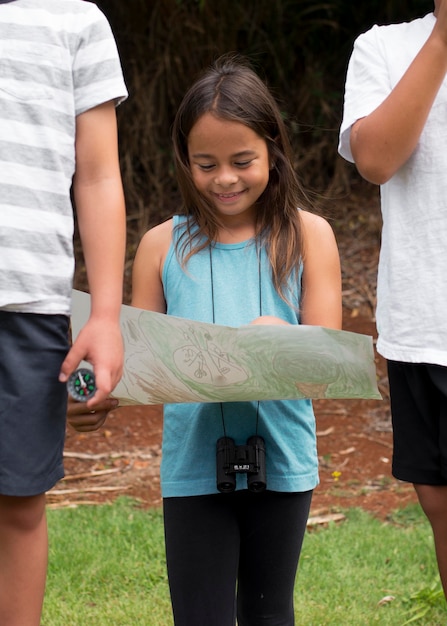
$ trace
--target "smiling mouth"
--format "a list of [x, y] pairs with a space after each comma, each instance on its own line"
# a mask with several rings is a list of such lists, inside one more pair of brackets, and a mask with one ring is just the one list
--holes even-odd
[[222, 193], [217, 193], [213, 194], [219, 199], [224, 200], [231, 200], [240, 196], [245, 192], [243, 191], [238, 191], [240, 192]]

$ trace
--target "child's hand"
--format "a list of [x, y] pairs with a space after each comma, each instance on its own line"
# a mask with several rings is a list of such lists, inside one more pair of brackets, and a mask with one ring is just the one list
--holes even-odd
[[67, 421], [77, 432], [90, 432], [99, 429], [104, 423], [110, 411], [118, 407], [119, 401], [113, 398], [107, 398], [95, 406], [91, 407], [87, 407], [85, 402], [76, 402], [69, 395], [67, 409]]
[[253, 320], [250, 324], [255, 325], [289, 325], [289, 323], [282, 319], [274, 316], [265, 315], [257, 318]]
[[62, 365], [59, 380], [64, 383], [82, 360], [89, 362], [93, 368], [97, 390], [94, 395], [87, 403], [88, 410], [94, 410], [96, 405], [104, 401], [113, 390], [121, 378], [123, 361], [123, 342], [119, 325], [108, 320], [91, 318], [81, 330], [68, 353]]

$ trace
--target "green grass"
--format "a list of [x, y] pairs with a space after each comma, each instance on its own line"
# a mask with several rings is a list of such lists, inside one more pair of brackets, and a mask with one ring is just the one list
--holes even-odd
[[[359, 510], [353, 509], [346, 512], [346, 521], [306, 533], [295, 592], [296, 626], [403, 626], [408, 623], [423, 626], [444, 625], [447, 621], [447, 610], [438, 578], [431, 531], [419, 508], [413, 506], [392, 515], [389, 522], [384, 523]], [[120, 499], [112, 506], [99, 506], [49, 511], [50, 557], [48, 580], [42, 626], [172, 626], [164, 553], [162, 518], [160, 510], [144, 511], [132, 500]], [[380, 603], [386, 597], [395, 599]]]
[[425, 613], [420, 626], [431, 626], [445, 624], [447, 620], [447, 611], [442, 592], [435, 603], [429, 604], [422, 597], [411, 597], [434, 587], [440, 591], [431, 530], [418, 506], [413, 506], [392, 516], [390, 522], [384, 523], [359, 510], [348, 510], [346, 521], [307, 534], [301, 560], [295, 594], [297, 624], [309, 626], [368, 626], [376, 623], [382, 626], [401, 626], [423, 609]]
[[139, 510], [136, 504], [126, 499], [122, 499], [112, 506], [99, 506], [49, 511], [48, 516], [50, 539], [50, 558], [47, 589], [42, 626], [163, 626], [171, 624], [169, 595], [165, 567], [163, 530], [161, 512]]

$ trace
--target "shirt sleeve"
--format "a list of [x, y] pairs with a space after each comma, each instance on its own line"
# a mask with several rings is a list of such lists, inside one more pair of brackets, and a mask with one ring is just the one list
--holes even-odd
[[392, 88], [383, 47], [380, 38], [380, 27], [374, 26], [371, 30], [359, 36], [355, 42], [353, 50], [348, 66], [345, 88], [343, 118], [340, 130], [338, 150], [341, 156], [350, 162], [354, 162], [350, 146], [350, 134], [352, 126], [357, 120], [368, 115], [378, 107], [390, 93]]
[[92, 8], [79, 35], [78, 45], [73, 60], [73, 79], [76, 116], [107, 101], [114, 100], [117, 105], [128, 96], [116, 43], [110, 26], [105, 16], [96, 6], [92, 4]]

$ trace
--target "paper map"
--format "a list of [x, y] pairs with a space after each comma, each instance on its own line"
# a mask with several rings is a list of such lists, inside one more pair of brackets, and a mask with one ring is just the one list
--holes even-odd
[[[121, 312], [121, 324], [124, 341], [125, 357], [123, 377], [113, 393], [124, 404], [147, 404], [317, 398], [353, 398], [382, 399], [377, 387], [372, 338], [366, 335], [311, 326], [280, 325], [276, 326], [249, 325], [236, 328], [194, 321], [147, 311], [123, 304]], [[90, 309], [90, 294], [73, 290], [72, 327], [74, 339], [88, 318]]]

